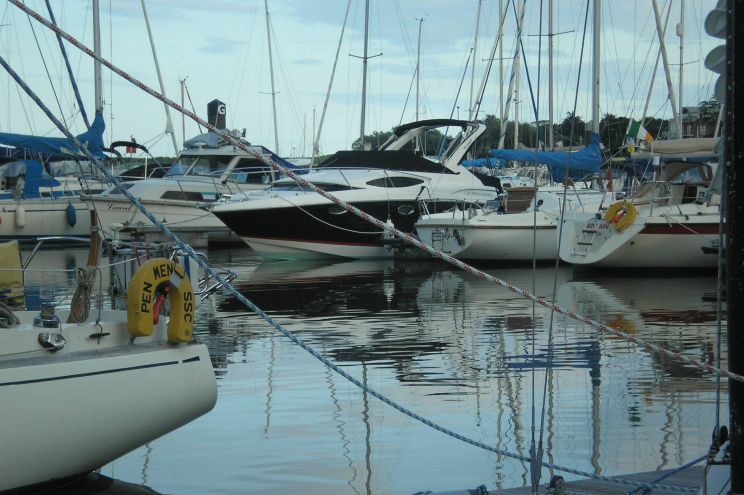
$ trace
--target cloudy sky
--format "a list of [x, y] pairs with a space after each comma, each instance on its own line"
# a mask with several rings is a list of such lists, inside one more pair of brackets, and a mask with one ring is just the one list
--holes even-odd
[[[369, 50], [368, 68], [366, 133], [415, 120], [415, 74], [419, 18], [422, 22], [419, 118], [467, 117], [471, 96], [481, 86], [499, 24], [499, 0], [370, 0]], [[206, 118], [207, 103], [215, 98], [227, 103], [227, 127], [245, 130], [248, 141], [275, 148], [264, 0], [145, 0], [167, 96], [180, 103], [183, 79], [188, 93], [186, 105]], [[364, 35], [365, 0], [269, 0], [277, 110], [279, 153], [285, 156], [308, 155], [319, 124], [348, 5], [348, 17], [320, 139], [322, 153], [348, 148], [360, 133], [362, 62]], [[601, 32], [601, 112], [637, 118], [643, 117], [658, 51], [652, 0], [602, 1]], [[63, 116], [74, 133], [85, 130], [53, 33], [8, 2], [0, 10], [0, 53], [56, 114]], [[575, 107], [584, 120], [591, 120], [591, 16], [585, 33], [586, 0], [553, 0], [555, 41], [554, 120], [559, 121]], [[170, 138], [164, 135], [166, 123], [164, 105], [104, 68], [104, 93], [107, 142], [134, 136], [157, 154], [174, 154]], [[159, 92], [159, 86], [140, 0], [101, 0], [102, 56]], [[520, 74], [519, 121], [535, 121], [535, 106], [540, 119], [548, 119], [548, 61], [547, 36], [548, 0], [527, 0], [524, 18], [523, 41], [525, 56]], [[703, 68], [704, 54], [721, 42], [706, 35], [702, 27], [706, 15], [716, 4], [715, 0], [685, 0], [682, 104], [691, 106], [711, 97], [715, 75]], [[3, 70], [0, 76], [0, 131], [60, 135]], [[496, 49], [495, 58], [503, 57], [504, 84], [499, 84], [499, 61], [495, 61], [486, 85], [479, 117], [500, 112], [500, 86], [507, 95], [516, 37], [516, 16], [512, 1], [502, 0], [508, 11], [504, 25], [503, 53]], [[92, 9], [90, 0], [50, 0], [59, 26], [92, 48]], [[657, 0], [662, 22], [670, 11], [666, 41], [675, 101], [679, 98], [680, 38], [676, 33], [683, 0]], [[66, 46], [89, 115], [94, 111], [92, 60], [70, 45]], [[671, 118], [666, 78], [660, 63], [650, 94], [647, 116]], [[182, 140], [182, 115], [170, 110], [179, 147]], [[48, 18], [45, 0], [26, 0], [26, 5]], [[185, 122], [186, 138], [200, 133], [194, 122]], [[478, 43], [474, 43], [478, 17]]]

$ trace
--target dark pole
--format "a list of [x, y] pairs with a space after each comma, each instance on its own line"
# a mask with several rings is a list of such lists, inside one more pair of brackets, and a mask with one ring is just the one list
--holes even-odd
[[[744, 297], [744, 138], [744, 119], [735, 119], [736, 115], [744, 110], [744, 92], [738, 99], [735, 90], [735, 71], [744, 69], [744, 62], [739, 60], [744, 54], [744, 36], [738, 36], [744, 28], [744, 0], [727, 0], [726, 75], [726, 101], [724, 135], [725, 140], [726, 180], [725, 202], [726, 214], [726, 258], [728, 334], [728, 350], [729, 370], [735, 373], [744, 373], [744, 311], [735, 310]], [[731, 479], [732, 494], [744, 494], [744, 383], [729, 379]]]

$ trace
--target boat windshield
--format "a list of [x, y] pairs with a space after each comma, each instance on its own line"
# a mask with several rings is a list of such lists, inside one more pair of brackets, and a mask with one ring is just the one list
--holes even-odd
[[223, 174], [234, 157], [230, 155], [201, 155], [197, 156], [181, 155], [167, 172], [166, 176], [181, 176], [186, 175], [191, 176], [218, 177]]

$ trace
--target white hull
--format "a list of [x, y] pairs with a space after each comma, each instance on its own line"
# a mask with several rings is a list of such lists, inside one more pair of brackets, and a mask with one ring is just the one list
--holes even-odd
[[330, 242], [295, 241], [284, 239], [277, 239], [250, 237], [242, 237], [243, 241], [253, 250], [257, 252], [262, 258], [284, 260], [312, 260], [334, 258], [374, 259], [389, 258], [393, 255], [390, 250], [382, 246], [334, 243]]
[[715, 267], [718, 263], [718, 256], [704, 253], [703, 249], [717, 245], [719, 237], [718, 230], [720, 217], [717, 208], [694, 204], [686, 204], [681, 206], [656, 208], [652, 216], [645, 216], [642, 209], [634, 222], [621, 233], [606, 221], [587, 214], [579, 214], [564, 221], [564, 233], [561, 241], [560, 252], [561, 259], [572, 264], [608, 268], [673, 268], [677, 267], [694, 268]]
[[[0, 433], [0, 491], [57, 480], [91, 471], [183, 425], [210, 410], [216, 402], [216, 383], [206, 346], [199, 344], [168, 344], [151, 337], [139, 337], [131, 345], [125, 322], [104, 324], [105, 337], [91, 338], [100, 329], [94, 323], [62, 324], [62, 330], [33, 327], [29, 324], [0, 331], [0, 347], [6, 354], [0, 355], [0, 419], [2, 426]], [[66, 340], [64, 348], [55, 352], [42, 349], [37, 340], [38, 333], [45, 331], [60, 332]], [[120, 318], [115, 312], [104, 311], [102, 321]], [[34, 317], [26, 311], [15, 314], [25, 320]], [[67, 316], [60, 314], [63, 322]]]
[[[0, 239], [8, 240], [12, 239], [19, 240], [27, 239], [35, 241], [38, 237], [53, 236], [66, 236], [89, 237], [90, 233], [90, 218], [88, 206], [77, 197], [57, 198], [30, 199], [18, 201], [12, 200], [0, 200]], [[67, 209], [70, 204], [75, 208], [75, 225], [69, 225]], [[23, 207], [19, 212], [19, 205]]]
[[[422, 241], [458, 259], [490, 261], [537, 261], [556, 260], [558, 253], [558, 225], [561, 205], [565, 198], [567, 211], [579, 210], [600, 203], [602, 195], [593, 191], [582, 192], [578, 196], [573, 193], [566, 194], [558, 188], [553, 191], [539, 190], [524, 211], [509, 213], [480, 209], [457, 210], [453, 212], [428, 215], [421, 218], [416, 224], [416, 231]], [[509, 199], [507, 194], [506, 202], [507, 208]], [[535, 204], [539, 205], [535, 212]]]
[[452, 218], [446, 220], [440, 215], [432, 215], [416, 223], [416, 229], [420, 239], [434, 248], [459, 259], [501, 261], [555, 260], [557, 255], [557, 216], [538, 212], [536, 218], [532, 211], [514, 214], [500, 215], [494, 214], [480, 215], [468, 220]]
[[[176, 233], [191, 232], [197, 232], [207, 234], [211, 238], [230, 237], [230, 230], [215, 216], [211, 212], [198, 207], [194, 202], [171, 200], [140, 200], [145, 207], [159, 220], [168, 226], [170, 230]], [[115, 198], [102, 196], [82, 197], [96, 212], [99, 224], [106, 233], [111, 234], [111, 225], [117, 223], [129, 227], [145, 229], [157, 229], [150, 220], [135, 206], [125, 198]]]

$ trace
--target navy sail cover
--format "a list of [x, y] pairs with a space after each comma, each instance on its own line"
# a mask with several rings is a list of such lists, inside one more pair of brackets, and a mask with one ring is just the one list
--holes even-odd
[[600, 144], [600, 137], [598, 133], [593, 133], [591, 143], [584, 148], [577, 151], [540, 151], [513, 149], [494, 149], [489, 152], [490, 158], [474, 160], [469, 160], [462, 163], [466, 166], [474, 167], [481, 166], [492, 166], [495, 161], [511, 160], [526, 163], [537, 163], [549, 166], [554, 180], [561, 181], [566, 174], [573, 179], [578, 180], [590, 174], [598, 172], [603, 162]]
[[[73, 157], [84, 157], [82, 151], [69, 139], [65, 137], [48, 137], [18, 134], [0, 132], [0, 144], [52, 157], [68, 158]], [[103, 153], [104, 147], [103, 134], [106, 127], [101, 113], [97, 113], [91, 127], [85, 132], [76, 136], [77, 140], [94, 156], [100, 158], [106, 158]]]

